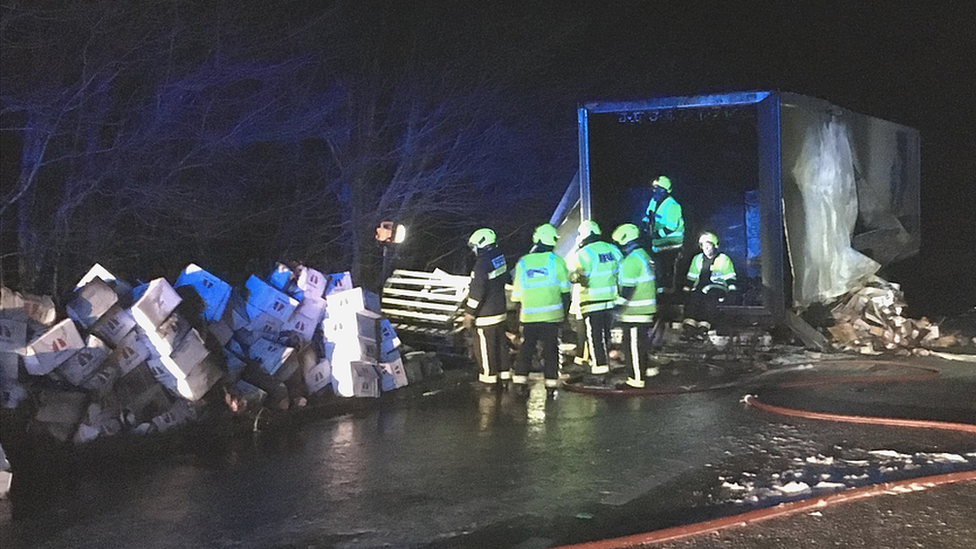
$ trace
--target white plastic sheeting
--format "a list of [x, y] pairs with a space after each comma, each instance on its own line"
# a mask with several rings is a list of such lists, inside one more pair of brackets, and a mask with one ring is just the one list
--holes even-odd
[[845, 125], [833, 120], [809, 128], [806, 133], [801, 152], [792, 170], [793, 175], [802, 196], [803, 220], [802, 230], [790, 235], [792, 257], [794, 269], [794, 300], [797, 305], [805, 306], [815, 302], [826, 302], [856, 287], [880, 268], [880, 264], [851, 248], [851, 239], [858, 214], [857, 190], [855, 184], [854, 161], [848, 131]]

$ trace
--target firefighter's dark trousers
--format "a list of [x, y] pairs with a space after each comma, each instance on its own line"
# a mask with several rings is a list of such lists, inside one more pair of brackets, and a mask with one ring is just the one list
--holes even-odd
[[508, 348], [505, 332], [505, 323], [501, 322], [490, 326], [472, 326], [473, 338], [473, 345], [480, 369], [479, 379], [482, 383], [495, 384], [500, 378], [504, 380], [509, 378], [511, 374], [509, 363]]
[[658, 291], [660, 294], [666, 290], [670, 292], [675, 291], [678, 287], [678, 279], [676, 270], [683, 254], [680, 247], [662, 250], [653, 254], [653, 258]]
[[537, 346], [541, 344], [543, 368], [546, 386], [555, 388], [558, 378], [559, 359], [558, 346], [558, 337], [559, 323], [538, 322], [522, 324], [523, 343], [518, 353], [513, 383], [526, 383], [528, 373], [531, 368], [532, 361], [536, 354]]
[[598, 375], [609, 373], [609, 362], [608, 355], [610, 339], [610, 333], [613, 320], [613, 309], [603, 310], [583, 313], [587, 339], [587, 345], [591, 354], [590, 373]]

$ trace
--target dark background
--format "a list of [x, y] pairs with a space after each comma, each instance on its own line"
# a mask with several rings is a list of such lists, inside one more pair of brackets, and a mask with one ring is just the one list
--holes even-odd
[[[918, 128], [922, 137], [922, 251], [919, 257], [889, 267], [882, 275], [903, 283], [914, 315], [957, 314], [976, 305], [974, 236], [976, 231], [973, 45], [974, 8], [971, 2], [826, 2], [745, 7], [715, 3], [587, 2], [530, 2], [520, 3], [363, 1], [359, 2], [245, 2], [229, 8], [189, 1], [136, 6], [104, 2], [11, 2], [3, 6], [2, 121], [3, 283], [38, 293], [62, 293], [96, 260], [129, 278], [171, 277], [192, 260], [234, 283], [281, 260], [301, 260], [327, 271], [353, 266], [363, 281], [374, 276], [380, 253], [371, 240], [376, 221], [394, 215], [417, 230], [400, 257], [406, 266], [462, 272], [468, 259], [462, 243], [470, 231], [486, 223], [497, 229], [508, 254], [526, 249], [531, 228], [550, 213], [576, 169], [576, 106], [585, 101], [765, 89], [790, 91], [822, 98], [845, 108]], [[59, 137], [46, 154], [31, 201], [13, 198], [24, 169], [27, 112], [62, 113], [74, 123], [72, 137]], [[106, 93], [92, 91], [82, 110], [62, 108], [87, 74], [118, 75], [105, 79]], [[107, 153], [80, 137], [94, 133], [106, 144], [125, 142], [130, 148]], [[438, 121], [437, 143], [410, 131], [430, 119]], [[177, 164], [206, 143], [197, 163]], [[274, 118], [263, 107], [285, 96]], [[256, 119], [245, 137], [233, 129]], [[437, 193], [410, 198], [412, 190], [427, 188]], [[100, 112], [93, 107], [101, 97], [108, 103]], [[161, 117], [161, 104], [176, 115]]]

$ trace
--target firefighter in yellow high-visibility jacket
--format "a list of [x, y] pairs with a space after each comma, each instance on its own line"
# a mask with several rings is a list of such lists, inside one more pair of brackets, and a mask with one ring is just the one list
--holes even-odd
[[622, 255], [617, 247], [601, 240], [601, 229], [595, 221], [585, 219], [580, 225], [578, 237], [578, 248], [574, 267], [571, 271], [571, 281], [579, 285], [580, 310], [583, 317], [587, 336], [586, 343], [591, 356], [590, 373], [596, 375], [609, 374], [609, 356], [610, 332], [613, 319], [613, 308], [617, 298], [617, 278]]
[[657, 375], [657, 368], [648, 368], [650, 345], [649, 330], [653, 324], [657, 306], [656, 298], [657, 294], [653, 260], [640, 244], [640, 231], [636, 225], [628, 223], [620, 226], [612, 233], [612, 238], [625, 255], [621, 263], [618, 278], [619, 295], [616, 302], [615, 313], [617, 324], [623, 329], [623, 350], [626, 357], [628, 376], [627, 385], [636, 388], [644, 388], [646, 375]]
[[719, 304], [725, 302], [729, 294], [736, 291], [736, 273], [732, 260], [725, 254], [719, 251], [717, 235], [711, 232], [705, 232], [698, 238], [702, 251], [693, 258], [686, 277], [685, 289], [687, 297], [685, 307], [685, 318], [683, 322], [683, 337], [702, 339], [711, 328]]
[[548, 397], [554, 397], [558, 382], [559, 368], [558, 333], [569, 305], [571, 287], [566, 262], [553, 251], [558, 238], [557, 230], [549, 222], [537, 227], [533, 235], [533, 247], [531, 252], [517, 261], [513, 281], [512, 301], [519, 304], [519, 317], [522, 330], [523, 341], [517, 357], [513, 383], [523, 394], [527, 394], [528, 373], [539, 343], [542, 348], [542, 360]]

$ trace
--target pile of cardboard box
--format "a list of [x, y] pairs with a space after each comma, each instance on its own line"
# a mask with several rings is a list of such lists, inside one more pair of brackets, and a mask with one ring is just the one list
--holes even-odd
[[29, 397], [36, 411], [34, 422], [58, 440], [84, 442], [122, 432], [163, 432], [195, 420], [207, 405], [226, 404], [235, 413], [264, 404], [281, 409], [305, 404], [310, 396], [332, 395], [370, 397], [405, 386], [409, 380], [399, 350], [400, 342], [391, 324], [379, 314], [379, 297], [365, 289], [354, 287], [349, 272], [327, 275], [303, 265], [290, 267], [280, 264], [264, 279], [251, 275], [241, 292], [195, 264], [187, 266], [172, 285], [164, 277], [133, 287], [97, 264], [78, 282], [64, 309], [67, 317], [60, 319], [52, 299], [3, 289], [0, 309], [0, 404], [13, 408]]
[[836, 302], [830, 310], [835, 324], [826, 328], [831, 336], [834, 347], [843, 350], [873, 355], [888, 352], [900, 354], [917, 353], [926, 348], [937, 348], [950, 347], [957, 344], [957, 336], [941, 334], [939, 326], [925, 318], [915, 319], [902, 316], [907, 306], [899, 285], [873, 276], [865, 285], [845, 295]]

